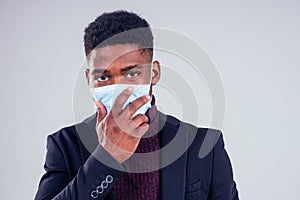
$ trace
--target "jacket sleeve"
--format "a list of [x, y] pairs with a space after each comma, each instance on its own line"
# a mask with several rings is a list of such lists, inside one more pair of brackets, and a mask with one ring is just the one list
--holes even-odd
[[233, 175], [232, 168], [229, 157], [224, 147], [224, 142], [223, 137], [221, 132], [220, 130], [220, 135], [216, 144], [213, 149], [213, 160], [212, 179], [209, 197], [210, 200], [237, 200], [239, 199], [235, 181], [233, 179]]
[[[124, 174], [124, 168], [116, 161], [99, 145], [86, 161], [79, 169], [76, 176], [71, 180], [69, 179], [68, 172], [62, 152], [58, 145], [51, 135], [47, 139], [47, 149], [45, 165], [44, 164], [45, 173], [42, 177], [39, 186], [35, 199], [36, 200], [46, 200], [51, 199], [58, 200], [73, 199], [71, 200], [92, 199], [105, 199], [105, 198], [111, 189], [113, 184]], [[101, 157], [110, 161], [114, 168], [111, 168], [101, 163], [97, 158]]]

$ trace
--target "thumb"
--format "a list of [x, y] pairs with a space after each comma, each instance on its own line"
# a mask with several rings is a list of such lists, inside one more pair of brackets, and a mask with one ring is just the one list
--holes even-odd
[[103, 104], [99, 101], [95, 101], [95, 105], [96, 104], [98, 110], [97, 115], [97, 125], [103, 120], [106, 115], [106, 109]]

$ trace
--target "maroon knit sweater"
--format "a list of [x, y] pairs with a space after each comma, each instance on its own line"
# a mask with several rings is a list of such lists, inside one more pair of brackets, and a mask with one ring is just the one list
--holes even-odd
[[[146, 171], [146, 173], [127, 173], [120, 179], [117, 182], [112, 188], [111, 195], [112, 199], [117, 200], [156, 200], [160, 199], [160, 172], [159, 170], [148, 172], [151, 169], [158, 169], [159, 163], [159, 154], [150, 154], [146, 159], [142, 159], [137, 156], [133, 156], [122, 164], [130, 171]], [[154, 103], [154, 99], [153, 97], [152, 107], [148, 110], [146, 114], [149, 118], [149, 130], [140, 141], [135, 153], [145, 153], [154, 151], [160, 149], [160, 144], [157, 132], [158, 130], [158, 114], [157, 109]]]

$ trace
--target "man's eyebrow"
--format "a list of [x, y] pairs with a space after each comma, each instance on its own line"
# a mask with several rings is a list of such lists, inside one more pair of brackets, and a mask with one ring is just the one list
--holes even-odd
[[109, 73], [109, 70], [105, 69], [97, 68], [99, 69], [93, 69], [92, 73], [93, 75], [96, 74], [100, 74]]
[[[92, 75], [99, 74], [109, 74], [110, 71], [106, 69], [99, 68], [97, 69], [93, 69], [92, 74]], [[135, 68], [139, 69], [143, 67], [139, 65], [129, 65], [131, 66], [127, 66], [123, 68], [121, 68], [121, 72], [123, 73]]]
[[121, 68], [121, 72], [126, 72], [130, 70], [135, 68], [139, 69], [143, 67], [139, 65], [132, 65], [130, 66], [126, 66], [128, 67]]

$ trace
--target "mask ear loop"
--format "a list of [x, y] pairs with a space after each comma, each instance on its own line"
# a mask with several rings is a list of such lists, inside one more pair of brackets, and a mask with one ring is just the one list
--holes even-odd
[[153, 71], [152, 73], [153, 67], [153, 62], [151, 62], [150, 75], [150, 79], [149, 83], [151, 87], [152, 82], [152, 78], [153, 76], [152, 75]]
[[[152, 82], [152, 79], [153, 75], [152, 77], [153, 70], [152, 72], [153, 68], [153, 62], [151, 62], [150, 72], [150, 76], [149, 87], [149, 94], [150, 92], [151, 88], [150, 90]], [[150, 102], [152, 102], [153, 94], [151, 94], [151, 98]], [[153, 92], [153, 91], [152, 90], [152, 92]]]

